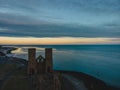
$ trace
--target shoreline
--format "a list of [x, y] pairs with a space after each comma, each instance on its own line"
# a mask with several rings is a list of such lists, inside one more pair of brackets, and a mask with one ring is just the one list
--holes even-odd
[[7, 55], [7, 54], [11, 54], [11, 52], [19, 48], [12, 46], [6, 46], [0, 45], [0, 48], [1, 52], [2, 52]]
[[120, 88], [117, 88], [113, 86], [108, 85], [103, 81], [92, 76], [81, 72], [71, 71], [58, 70], [54, 70], [60, 72], [60, 73], [64, 73], [72, 76], [79, 80], [83, 81], [85, 85], [88, 89], [89, 90], [120, 90]]
[[[73, 76], [79, 80], [82, 80], [85, 84], [85, 85], [88, 89], [89, 90], [120, 90], [120, 89], [113, 86], [110, 86], [108, 85], [103, 81], [94, 77], [87, 74], [81, 72], [71, 71], [58, 70], [54, 70], [61, 73], [65, 73]], [[18, 61], [22, 63], [26, 66], [28, 62], [27, 60], [20, 58], [14, 57], [10, 57], [14, 59], [12, 60], [14, 60]], [[16, 50], [18, 48], [14, 47], [6, 47], [10, 49], [11, 49], [9, 53], [12, 51]]]
[[[87, 74], [80, 72], [72, 71], [58, 70], [53, 70], [62, 74], [61, 75], [63, 74], [61, 73], [66, 74], [72, 76], [81, 81], [82, 81], [87, 88], [89, 90], [120, 90], [120, 89], [112, 86], [107, 85], [104, 81], [101, 80]], [[28, 61], [27, 60], [15, 57], [12, 57], [12, 61], [15, 62], [21, 62], [18, 64], [24, 64], [24, 65], [27, 69], [27, 65]]]

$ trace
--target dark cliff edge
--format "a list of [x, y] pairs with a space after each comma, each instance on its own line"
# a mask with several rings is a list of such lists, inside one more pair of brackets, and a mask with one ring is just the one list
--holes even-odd
[[66, 74], [71, 75], [81, 81], [82, 80], [85, 85], [88, 89], [89, 90], [120, 90], [119, 88], [111, 87], [113, 86], [108, 86], [105, 82], [94, 77], [81, 72], [69, 71], [55, 70], [61, 73], [65, 73]]
[[[70, 75], [81, 81], [83, 81], [84, 85], [86, 86], [88, 90], [120, 90], [120, 89], [110, 86], [108, 86], [105, 82], [94, 77], [81, 72], [69, 71], [55, 70], [55, 71], [60, 73], [60, 75], [62, 75], [62, 73]], [[17, 66], [18, 70], [17, 68], [18, 77], [20, 75], [21, 77], [22, 73], [26, 72], [25, 73], [25, 74], [22, 75], [25, 77], [27, 77], [26, 68], [27, 70], [27, 65], [28, 61], [20, 58], [16, 58], [15, 57], [11, 58], [7, 58], [7, 60], [3, 60], [5, 63], [5, 64], [9, 63], [8, 64], [10, 63], [17, 64], [18, 68]], [[72, 89], [72, 85], [71, 83], [62, 77], [61, 77], [61, 81], [64, 79], [65, 83], [65, 85], [67, 88], [68, 89], [63, 88], [65, 87], [63, 86], [62, 90], [70, 90], [74, 90], [74, 88]], [[11, 84], [6, 86], [8, 88], [13, 88], [11, 87], [15, 85], [11, 83], [14, 83], [12, 82], [16, 83], [16, 81], [12, 80], [11, 80], [9, 84]], [[22, 79], [22, 81], [26, 81], [26, 84], [25, 84], [27, 87], [27, 81], [26, 79]], [[22, 84], [21, 83], [20, 81], [19, 85], [16, 86], [18, 88], [22, 87], [21, 88], [23, 87], [20, 86], [18, 86]], [[18, 80], [17, 83], [19, 80], [19, 78], [18, 78], [14, 80]], [[30, 90], [28, 89], [22, 89], [25, 90]], [[61, 83], [61, 85], [63, 85], [62, 82]], [[9, 90], [9, 89], [5, 89], [5, 90]], [[15, 67], [13, 66], [12, 66], [13, 68]], [[13, 89], [11, 89], [11, 90], [15, 90]], [[2, 65], [2, 60], [1, 62]]]
[[[108, 85], [103, 81], [92, 76], [81, 72], [71, 71], [58, 70], [54, 70], [62, 74], [63, 73], [70, 75], [71, 75], [81, 81], [82, 80], [87, 88], [89, 89], [87, 90], [120, 90], [120, 88], [118, 88], [111, 86]], [[27, 65], [28, 61], [24, 60], [19, 60], [26, 65]], [[71, 84], [68, 82], [67, 80], [68, 84]]]

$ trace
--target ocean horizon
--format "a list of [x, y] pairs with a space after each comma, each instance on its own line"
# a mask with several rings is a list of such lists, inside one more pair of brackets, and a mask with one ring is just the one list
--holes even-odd
[[27, 52], [28, 48], [36, 48], [37, 52], [36, 53], [36, 57], [41, 54], [42, 55], [44, 56], [45, 51], [45, 48], [53, 48], [53, 60], [54, 70], [62, 70], [73, 71], [82, 72], [95, 77], [99, 79], [104, 81], [107, 84], [116, 87], [120, 88], [120, 45], [14, 45], [12, 46], [19, 48], [13, 51], [12, 52], [12, 56], [22, 58], [27, 60], [28, 59]]

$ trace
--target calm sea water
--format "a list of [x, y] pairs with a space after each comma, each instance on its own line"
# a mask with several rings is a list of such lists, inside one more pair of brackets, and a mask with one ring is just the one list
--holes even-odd
[[26, 59], [27, 59], [27, 49], [31, 47], [35, 47], [37, 50], [37, 55], [36, 57], [40, 54], [44, 56], [44, 48], [52, 48], [54, 49], [53, 52], [54, 69], [57, 70], [65, 70], [74, 71], [83, 72], [85, 73], [93, 76], [104, 81], [105, 82], [109, 85], [115, 86], [120, 88], [120, 45], [37, 45], [31, 46], [25, 45], [27, 46], [16, 46], [19, 47], [18, 49], [12, 52], [14, 56], [19, 57]]

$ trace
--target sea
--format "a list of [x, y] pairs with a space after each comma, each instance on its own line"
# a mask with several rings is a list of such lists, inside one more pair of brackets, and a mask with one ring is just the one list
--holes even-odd
[[120, 45], [17, 45], [13, 47], [17, 47], [19, 49], [14, 50], [11, 55], [15, 57], [16, 57], [22, 58], [28, 60], [28, 48], [36, 48], [37, 52], [36, 53], [36, 57], [38, 57], [40, 55], [45, 56], [45, 48], [53, 48], [53, 60], [54, 70], [62, 70], [73, 71], [82, 72], [97, 78], [98, 79], [102, 80], [107, 84], [116, 87], [120, 88]]

